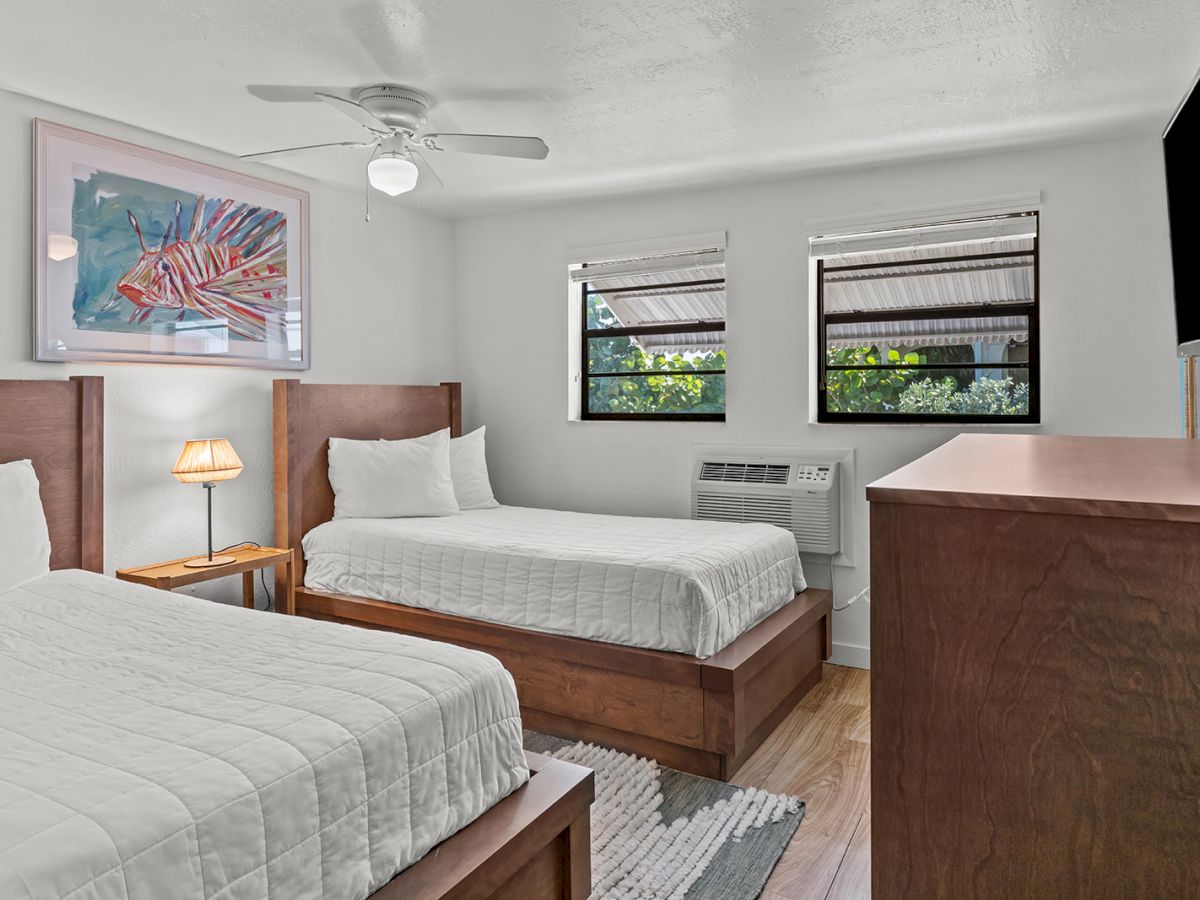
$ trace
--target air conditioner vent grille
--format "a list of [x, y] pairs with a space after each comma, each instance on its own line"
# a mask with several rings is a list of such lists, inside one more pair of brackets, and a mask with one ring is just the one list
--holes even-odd
[[695, 496], [697, 518], [731, 522], [761, 522], [792, 530], [793, 507], [792, 498], [787, 496], [777, 497], [742, 496], [730, 494], [720, 494], [698, 491]]
[[706, 461], [702, 464], [699, 480], [730, 483], [774, 484], [787, 484], [791, 466], [785, 464]]
[[791, 528], [797, 539], [803, 545], [820, 545], [828, 542], [834, 527], [834, 510], [831, 497], [828, 496], [819, 500], [814, 500], [808, 503], [796, 503], [794, 510], [794, 519]]

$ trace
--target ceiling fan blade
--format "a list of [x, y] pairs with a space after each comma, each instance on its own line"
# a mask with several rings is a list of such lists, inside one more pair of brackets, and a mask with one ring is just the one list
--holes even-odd
[[549, 149], [541, 139], [536, 137], [475, 134], [425, 134], [420, 139], [421, 145], [428, 149], [477, 154], [543, 160], [548, 155]]
[[365, 108], [356, 102], [327, 92], [317, 91], [314, 95], [350, 117], [364, 127], [378, 134], [389, 136], [393, 134], [392, 129], [385, 123]]
[[253, 84], [246, 87], [248, 93], [257, 98], [269, 102], [318, 102], [317, 93], [331, 93], [338, 89], [326, 86], [300, 85]]
[[322, 148], [350, 148], [361, 149], [375, 146], [375, 142], [357, 142], [343, 141], [285, 148], [242, 155], [238, 158], [245, 160], [251, 160]]
[[418, 150], [410, 148], [409, 152], [421, 171], [422, 176], [429, 176], [433, 183], [432, 187], [444, 188], [444, 183], [427, 159]]

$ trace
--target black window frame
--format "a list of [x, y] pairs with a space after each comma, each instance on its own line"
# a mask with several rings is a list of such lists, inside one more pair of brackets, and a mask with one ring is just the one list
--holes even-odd
[[[594, 378], [629, 377], [676, 374], [664, 370], [637, 372], [589, 373], [589, 340], [594, 338], [635, 337], [647, 335], [682, 334], [720, 331], [726, 333], [726, 320], [702, 320], [611, 328], [589, 328], [589, 297], [593, 295], [645, 291], [649, 288], [669, 289], [726, 284], [726, 278], [696, 279], [670, 283], [619, 288], [592, 288], [590, 281], [580, 281], [581, 336], [580, 357], [580, 416], [581, 420], [610, 421], [639, 421], [726, 422], [726, 412], [714, 413], [600, 413], [590, 411], [588, 399], [589, 381]], [[703, 376], [726, 375], [727, 369], [681, 371], [677, 374], [693, 374]]]
[[[817, 354], [817, 422], [833, 424], [1040, 424], [1040, 348], [1038, 319], [1040, 303], [1040, 216], [1035, 212], [1023, 214], [1034, 217], [1038, 225], [1031, 250], [990, 253], [960, 253], [916, 260], [873, 264], [826, 266], [826, 258], [817, 258], [816, 293], [818, 339]], [[1031, 256], [1033, 263], [1033, 302], [980, 304], [904, 310], [888, 310], [826, 314], [824, 308], [825, 272], [830, 271], [848, 271], [872, 268], [887, 268]], [[1029, 332], [1029, 358], [1027, 362], [985, 363], [891, 364], [872, 366], [828, 366], [827, 325], [862, 323], [876, 321], [910, 321], [966, 317], [983, 318], [1015, 316], [1027, 316]], [[1027, 413], [1019, 415], [830, 412], [827, 407], [826, 372], [832, 370], [868, 370], [1025, 369], [1029, 374], [1029, 404]]]

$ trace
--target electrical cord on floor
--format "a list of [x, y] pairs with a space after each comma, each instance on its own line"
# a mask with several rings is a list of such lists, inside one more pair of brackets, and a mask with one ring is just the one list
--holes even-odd
[[[260, 548], [264, 545], [254, 541], [242, 541], [217, 550], [212, 551], [215, 555], [236, 549], [253, 548]], [[264, 611], [273, 611], [273, 595], [269, 588], [266, 578], [266, 568], [259, 570], [260, 578], [268, 601]]]

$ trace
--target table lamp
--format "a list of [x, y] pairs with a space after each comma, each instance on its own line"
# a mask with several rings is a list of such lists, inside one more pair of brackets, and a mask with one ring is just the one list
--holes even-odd
[[207, 567], [225, 565], [235, 561], [234, 556], [213, 556], [212, 525], [212, 491], [216, 482], [235, 478], [243, 469], [242, 462], [227, 439], [188, 440], [171, 472], [180, 483], [200, 483], [207, 492], [208, 532], [207, 557], [199, 557], [187, 561], [183, 564], [188, 567]]

